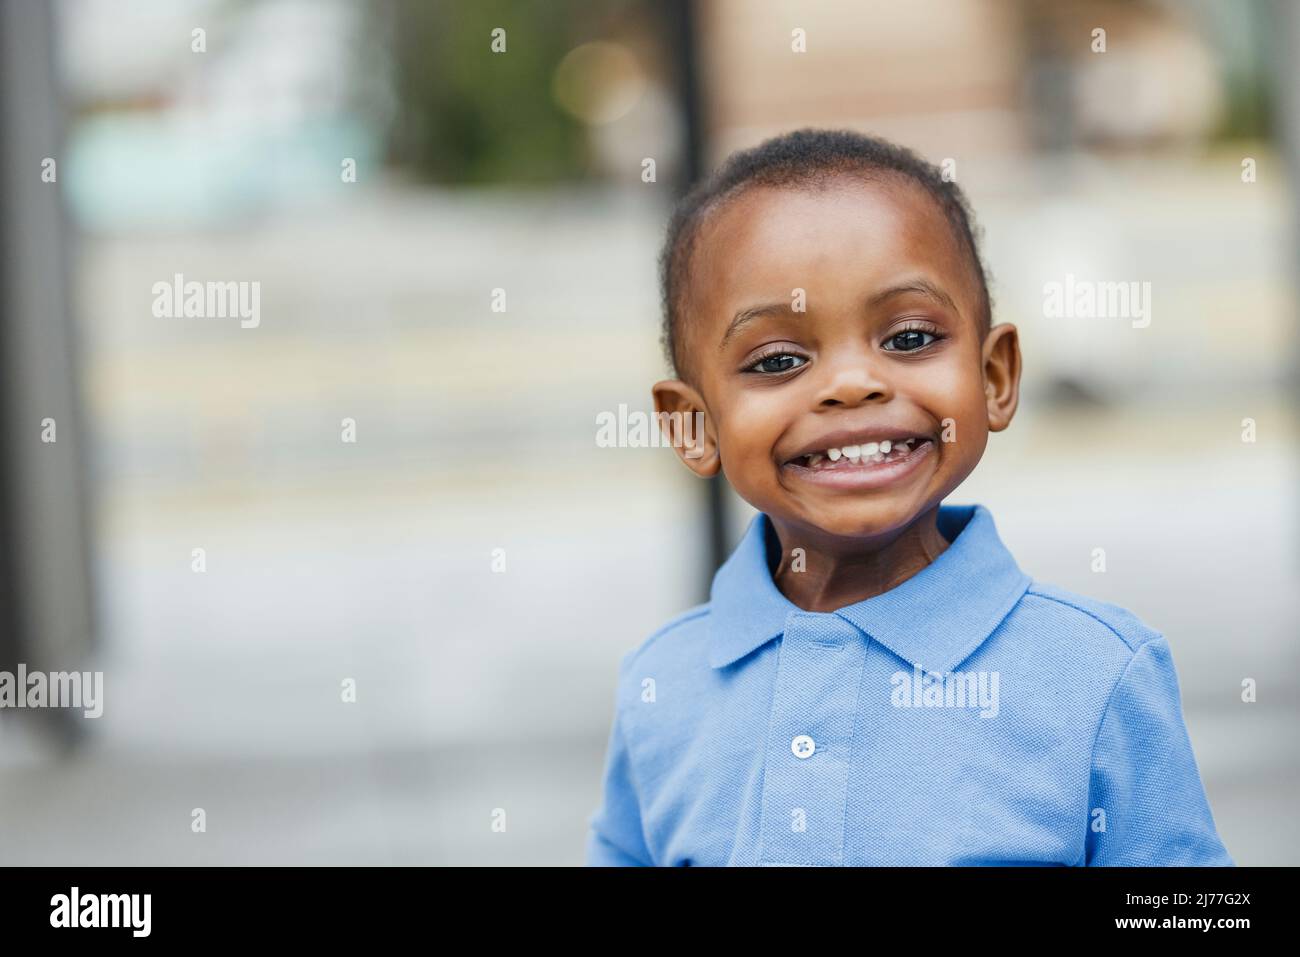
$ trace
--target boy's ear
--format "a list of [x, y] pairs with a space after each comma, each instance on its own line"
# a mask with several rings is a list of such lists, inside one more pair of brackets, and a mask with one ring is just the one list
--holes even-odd
[[1021, 358], [1016, 327], [1008, 322], [992, 327], [986, 338], [983, 349], [984, 377], [989, 429], [995, 432], [1004, 430], [1010, 423], [1018, 405], [1018, 400], [1021, 369]]
[[657, 420], [665, 438], [671, 443], [681, 460], [700, 477], [709, 478], [718, 474], [720, 467], [716, 434], [711, 417], [707, 415], [704, 402], [697, 390], [681, 380], [674, 379], [657, 382], [652, 388]]

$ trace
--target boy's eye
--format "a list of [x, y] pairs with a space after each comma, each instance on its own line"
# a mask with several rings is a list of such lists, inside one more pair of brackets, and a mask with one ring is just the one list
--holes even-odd
[[748, 371], [772, 374], [782, 373], [797, 368], [807, 361], [802, 357], [787, 353], [776, 353], [764, 357], [751, 366]]
[[936, 338], [932, 333], [914, 329], [897, 333], [886, 340], [885, 347], [886, 351], [914, 351], [930, 344]]

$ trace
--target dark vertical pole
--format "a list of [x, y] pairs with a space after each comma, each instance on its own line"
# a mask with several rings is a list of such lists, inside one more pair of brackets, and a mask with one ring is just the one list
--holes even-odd
[[[69, 307], [67, 239], [60, 193], [66, 168], [61, 149], [61, 112], [55, 68], [55, 20], [52, 4], [0, 0], [0, 670], [12, 670], [20, 661], [32, 671], [82, 671], [93, 638], [84, 447], [72, 315]], [[44, 722], [64, 744], [72, 744], [86, 727], [80, 711], [61, 708], [16, 712]], [[56, 161], [54, 182], [42, 180], [43, 160]], [[53, 422], [53, 443], [44, 440], [45, 422]]]
[[[667, 21], [666, 39], [668, 51], [673, 58], [677, 100], [683, 121], [684, 139], [680, 181], [674, 185], [678, 196], [705, 174], [706, 149], [694, 0], [671, 0], [663, 5]], [[724, 561], [728, 553], [727, 514], [724, 479], [720, 476], [704, 483], [706, 522], [706, 544], [708, 549], [710, 568], [715, 569]], [[704, 597], [707, 598], [708, 584], [706, 580]]]

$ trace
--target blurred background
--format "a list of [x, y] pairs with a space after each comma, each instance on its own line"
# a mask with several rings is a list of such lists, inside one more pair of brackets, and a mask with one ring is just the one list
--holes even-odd
[[[0, 710], [0, 864], [578, 864], [599, 789], [618, 659], [673, 614], [703, 599], [711, 573], [753, 513], [722, 486], [695, 481], [667, 449], [598, 447], [597, 415], [650, 408], [649, 385], [663, 375], [655, 259], [672, 199], [731, 151], [801, 125], [849, 127], [893, 138], [955, 169], [982, 226], [997, 319], [1020, 325], [1027, 369], [1020, 413], [953, 501], [986, 503], [1023, 568], [1035, 577], [1127, 606], [1170, 638], [1188, 725], [1221, 836], [1240, 865], [1300, 864], [1295, 808], [1300, 785], [1296, 406], [1300, 6], [1285, 0], [926, 0], [811, 4], [773, 0], [409, 0], [0, 0], [0, 414], [0, 669], [103, 670], [104, 714]], [[1045, 317], [1044, 287], [1066, 277], [1151, 283], [1151, 323]], [[153, 285], [185, 280], [261, 283], [261, 323], [156, 317]], [[43, 419], [57, 421], [57, 442], [42, 442]]]

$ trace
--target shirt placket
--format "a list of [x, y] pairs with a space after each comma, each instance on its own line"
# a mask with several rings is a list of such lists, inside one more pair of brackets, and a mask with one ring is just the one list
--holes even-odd
[[852, 753], [858, 694], [868, 641], [857, 629], [836, 615], [796, 612], [788, 616], [782, 641], [770, 720], [763, 786], [760, 864], [843, 865], [847, 780]]

